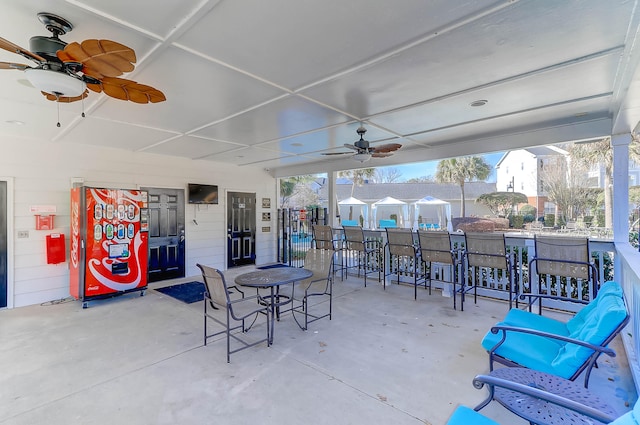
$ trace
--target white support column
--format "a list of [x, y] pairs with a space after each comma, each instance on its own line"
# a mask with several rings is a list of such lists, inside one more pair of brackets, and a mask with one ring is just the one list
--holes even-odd
[[328, 223], [331, 227], [335, 227], [338, 225], [336, 217], [337, 205], [336, 188], [336, 184], [337, 172], [333, 171], [328, 173], [328, 213]]
[[629, 224], [628, 220], [629, 210], [629, 188], [628, 181], [629, 159], [629, 145], [631, 141], [631, 134], [620, 134], [612, 136], [611, 141], [613, 152], [613, 236], [615, 244], [622, 243], [628, 243], [629, 239]]

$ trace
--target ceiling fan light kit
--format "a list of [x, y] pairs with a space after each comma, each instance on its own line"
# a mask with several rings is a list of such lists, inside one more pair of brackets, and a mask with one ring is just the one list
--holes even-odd
[[99, 93], [103, 93], [112, 98], [139, 103], [156, 103], [166, 100], [165, 94], [152, 87], [122, 78], [116, 78], [124, 73], [133, 71], [136, 60], [135, 52], [130, 48], [114, 41], [91, 39], [78, 42], [67, 43], [59, 38], [73, 29], [73, 25], [65, 19], [55, 14], [42, 12], [38, 14], [38, 18], [53, 35], [49, 37], [33, 36], [29, 41], [31, 50], [27, 50], [5, 39], [0, 36], [0, 48], [38, 63], [34, 66], [8, 62], [0, 62], [0, 69], [17, 70], [24, 71], [27, 79], [35, 88], [39, 89], [48, 100], [67, 103], [82, 100], [88, 95], [89, 90]]
[[352, 159], [362, 163], [366, 162], [370, 160], [372, 155], [368, 153], [357, 153], [352, 156]]
[[61, 72], [37, 68], [29, 68], [24, 71], [27, 78], [32, 85], [41, 91], [63, 97], [74, 97], [82, 95], [87, 87], [82, 80]]

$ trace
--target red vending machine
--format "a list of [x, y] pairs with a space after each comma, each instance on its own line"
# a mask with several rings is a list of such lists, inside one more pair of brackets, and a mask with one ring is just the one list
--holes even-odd
[[141, 291], [142, 296], [147, 285], [148, 237], [148, 195], [146, 191], [77, 187], [71, 190], [70, 282], [70, 294], [75, 298], [83, 301], [83, 308], [88, 307], [88, 300], [102, 298], [132, 291]]

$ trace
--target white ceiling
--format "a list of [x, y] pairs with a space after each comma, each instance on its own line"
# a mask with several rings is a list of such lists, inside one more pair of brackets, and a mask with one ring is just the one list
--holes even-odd
[[[357, 141], [356, 129], [362, 121], [368, 130], [365, 136], [373, 146], [392, 141], [404, 145], [393, 157], [370, 160], [365, 166], [379, 166], [446, 158], [570, 140], [593, 138], [632, 131], [640, 119], [640, 84], [636, 75], [640, 23], [638, 1], [622, 0], [482, 0], [328, 0], [316, 1], [284, 0], [2, 0], [0, 36], [27, 49], [31, 35], [50, 35], [36, 17], [37, 12], [50, 12], [67, 18], [75, 28], [61, 38], [68, 42], [93, 38], [114, 40], [135, 49], [138, 60], [136, 69], [123, 77], [163, 90], [168, 101], [144, 106], [91, 92], [83, 104], [87, 117], [81, 118], [81, 102], [60, 105], [61, 128], [57, 128], [56, 107], [26, 82], [23, 71], [0, 70], [0, 135], [60, 142], [97, 145], [268, 169], [275, 176], [331, 171], [362, 166], [347, 156], [327, 156], [322, 153], [347, 152], [343, 144]], [[25, 58], [0, 50], [0, 61], [25, 63]], [[473, 100], [488, 100], [484, 107], [471, 107]], [[8, 123], [15, 120], [26, 123], [20, 126]]]

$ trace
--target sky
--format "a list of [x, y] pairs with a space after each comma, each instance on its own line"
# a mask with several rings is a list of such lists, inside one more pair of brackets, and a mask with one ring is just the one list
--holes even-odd
[[[426, 162], [402, 165], [396, 165], [388, 167], [376, 167], [381, 169], [388, 168], [397, 168], [402, 173], [401, 180], [405, 181], [412, 178], [417, 178], [425, 176], [435, 176], [438, 161], [430, 161]], [[499, 152], [490, 154], [482, 155], [484, 158], [493, 168], [504, 154], [504, 152]], [[495, 168], [487, 181], [488, 182], [496, 182]]]

